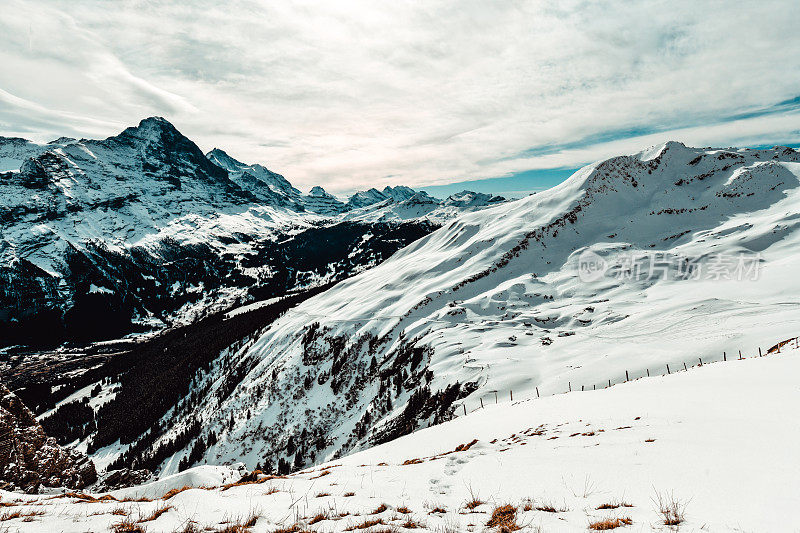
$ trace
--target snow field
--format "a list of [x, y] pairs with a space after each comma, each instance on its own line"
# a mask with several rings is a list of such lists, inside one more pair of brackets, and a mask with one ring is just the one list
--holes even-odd
[[781, 353], [702, 366], [670, 375], [639, 379], [603, 390], [561, 394], [530, 401], [499, 404], [324, 465], [279, 479], [261, 476], [258, 482], [224, 486], [239, 477], [235, 469], [200, 467], [142, 486], [110, 493], [116, 499], [148, 497], [154, 501], [87, 501], [86, 497], [31, 496], [0, 492], [3, 513], [45, 513], [1, 521], [9, 532], [108, 531], [128, 517], [133, 522], [157, 516], [140, 524], [148, 532], [182, 531], [191, 523], [199, 530], [220, 531], [235, 524], [252, 523], [249, 532], [270, 532], [297, 525], [297, 531], [404, 531], [416, 525], [415, 531], [487, 531], [493, 509], [509, 504], [517, 510], [512, 520], [525, 531], [587, 531], [590, 524], [607, 519], [631, 520], [620, 531], [668, 531], [657, 503], [675, 501], [683, 517], [680, 531], [794, 531], [797, 526], [796, 504], [800, 496], [800, 465], [797, 460], [800, 426], [790, 409], [800, 404], [800, 358], [794, 341], [782, 347]]

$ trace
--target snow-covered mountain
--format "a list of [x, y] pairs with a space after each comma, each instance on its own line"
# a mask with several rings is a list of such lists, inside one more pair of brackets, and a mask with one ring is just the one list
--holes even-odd
[[228, 171], [228, 177], [242, 188], [252, 193], [261, 202], [271, 205], [289, 206], [293, 208], [302, 210], [301, 192], [295, 188], [281, 175], [273, 172], [259, 164], [247, 165], [236, 160], [219, 148], [215, 148], [205, 155], [211, 162]]
[[176, 472], [191, 450], [194, 460], [214, 464], [237, 461], [283, 471], [319, 462], [392, 439], [452, 416], [457, 405], [474, 407], [499, 395], [524, 399], [584, 387], [604, 386], [689, 361], [714, 358], [744, 350], [753, 353], [765, 339], [793, 337], [800, 326], [797, 246], [800, 242], [800, 154], [792, 149], [696, 149], [672, 142], [631, 155], [618, 157], [587, 166], [557, 187], [524, 199], [465, 215], [396, 253], [390, 259], [295, 307], [273, 323], [257, 341], [228, 352], [208, 370], [196, 373], [197, 390], [163, 419], [159, 427], [171, 427], [154, 444], [163, 443], [184, 429], [188, 415], [204, 429], [194, 443], [162, 462], [162, 473]]
[[[219, 148], [205, 154], [164, 118], [151, 117], [115, 136], [100, 140], [62, 138], [43, 146], [18, 138], [0, 138], [0, 335], [3, 344], [97, 340], [194, 320], [199, 315], [240, 302], [279, 296], [292, 289], [329, 283], [375, 264], [464, 209], [426, 216], [437, 207], [396, 216], [369, 216], [370, 206], [356, 216], [344, 218], [348, 207], [318, 186], [305, 196], [280, 175], [261, 165], [240, 163]], [[414, 194], [408, 187], [385, 188], [387, 203]], [[325, 246], [297, 247], [296, 242], [308, 242], [313, 236], [325, 239]]]

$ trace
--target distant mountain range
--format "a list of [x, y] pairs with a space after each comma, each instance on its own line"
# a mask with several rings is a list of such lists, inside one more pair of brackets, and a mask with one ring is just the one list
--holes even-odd
[[502, 198], [466, 192], [441, 201], [404, 186], [358, 192], [344, 203], [317, 186], [304, 195], [283, 177], [261, 165], [240, 163], [218, 148], [205, 154], [165, 119], [153, 116], [105, 140], [61, 138], [43, 145], [17, 138], [0, 139], [0, 345], [83, 342], [160, 328], [178, 322], [185, 322], [216, 309], [342, 279], [357, 271], [379, 263], [395, 251], [461, 213], [502, 202]]

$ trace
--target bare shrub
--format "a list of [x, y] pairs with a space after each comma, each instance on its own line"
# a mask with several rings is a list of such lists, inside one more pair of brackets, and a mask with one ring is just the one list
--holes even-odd
[[661, 493], [656, 491], [653, 501], [656, 507], [657, 512], [661, 515], [663, 524], [669, 526], [677, 526], [685, 521], [685, 509], [689, 502], [676, 499], [673, 493]]

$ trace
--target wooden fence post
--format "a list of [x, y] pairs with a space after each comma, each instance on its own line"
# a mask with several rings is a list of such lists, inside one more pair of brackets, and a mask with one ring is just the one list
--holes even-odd
[[630, 381], [629, 380], [629, 375], [627, 369], [626, 371], [626, 382]]
[[497, 391], [494, 391], [496, 401], [496, 405], [498, 402]]
[[703, 365], [702, 358], [699, 357], [698, 360], [699, 358], [699, 365], [701, 366]]
[[510, 393], [510, 398], [513, 403], [513, 390], [511, 390]]
[[581, 386], [581, 390], [583, 393], [584, 389], [584, 385]]
[[612, 386], [611, 385], [611, 381], [609, 378], [608, 383], [608, 387]]
[[483, 410], [484, 406], [483, 401], [481, 397], [480, 399], [481, 407]]
[[568, 382], [568, 391], [571, 392], [571, 382]]
[[649, 369], [650, 368], [646, 369], [647, 375], [647, 377], [650, 377], [650, 374]]
[[464, 411], [464, 415], [468, 414], [467, 413], [466, 409], [466, 405], [464, 403], [463, 405]]
[[539, 392], [538, 386], [537, 385], [536, 390], [537, 398], [539, 398], [540, 397]]
[[670, 374], [670, 371], [669, 366], [667, 363], [666, 367], [668, 375]]
[[593, 390], [596, 390], [596, 384], [593, 384]]
[[683, 365], [684, 364], [685, 371], [689, 371], [688, 370], [686, 363], [684, 361]]
[[723, 352], [723, 361], [726, 361], [726, 352]]
[[760, 346], [759, 349], [759, 357], [762, 357], [762, 351]]

